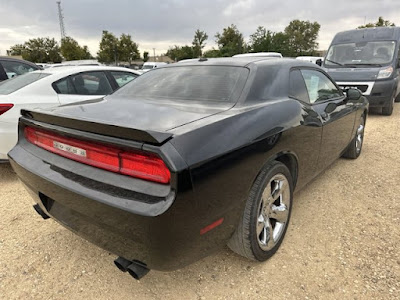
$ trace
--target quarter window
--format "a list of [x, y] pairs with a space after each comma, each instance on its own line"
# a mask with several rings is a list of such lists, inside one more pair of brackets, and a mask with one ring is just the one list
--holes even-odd
[[330, 79], [322, 73], [318, 71], [312, 70], [301, 70], [306, 86], [309, 95], [310, 103], [332, 99], [340, 97], [344, 94], [338, 89], [336, 87]]
[[120, 88], [137, 77], [135, 74], [124, 72], [111, 72], [112, 77], [113, 76], [117, 83]]
[[301, 73], [300, 70], [292, 70], [290, 73], [289, 95], [290, 96], [304, 102], [308, 102], [310, 101], [307, 89], [305, 83], [305, 82]]

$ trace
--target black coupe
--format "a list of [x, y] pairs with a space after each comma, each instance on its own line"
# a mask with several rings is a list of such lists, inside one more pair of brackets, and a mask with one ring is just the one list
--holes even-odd
[[250, 259], [264, 261], [277, 251], [285, 235], [291, 214], [293, 193], [303, 187], [340, 156], [356, 158], [360, 155], [368, 109], [368, 102], [357, 89], [342, 91], [322, 69], [313, 64], [291, 59], [257, 58], [224, 58], [190, 60], [147, 72], [110, 96], [100, 99], [43, 110], [22, 111], [19, 129], [19, 142], [9, 153], [10, 162], [15, 171], [37, 203], [34, 207], [45, 218], [51, 217], [74, 232], [120, 257], [115, 262], [120, 269], [139, 279], [150, 269], [169, 270], [180, 268], [210, 254], [226, 244], [234, 251]]

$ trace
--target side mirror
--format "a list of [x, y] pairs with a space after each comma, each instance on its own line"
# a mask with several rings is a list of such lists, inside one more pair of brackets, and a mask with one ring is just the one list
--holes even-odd
[[328, 114], [332, 113], [336, 108], [338, 105], [336, 103], [332, 103], [333, 102], [329, 103], [325, 108], [324, 111]]
[[347, 90], [346, 89], [347, 99], [350, 100], [356, 100], [360, 99], [360, 98], [362, 95], [361, 91], [357, 89], [352, 88]]
[[318, 66], [322, 66], [322, 59], [318, 59], [317, 58], [316, 63]]

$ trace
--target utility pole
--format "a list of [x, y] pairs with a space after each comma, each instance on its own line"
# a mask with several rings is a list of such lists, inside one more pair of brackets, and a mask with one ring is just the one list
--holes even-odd
[[64, 17], [62, 11], [61, 5], [61, 1], [57, 1], [58, 11], [59, 21], [61, 36], [61, 42], [66, 36], [64, 22]]

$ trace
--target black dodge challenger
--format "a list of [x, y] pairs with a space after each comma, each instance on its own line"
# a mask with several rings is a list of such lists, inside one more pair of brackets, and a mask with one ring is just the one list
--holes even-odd
[[368, 102], [357, 89], [340, 90], [328, 75], [316, 65], [291, 59], [243, 58], [189, 60], [148, 72], [106, 98], [43, 110], [23, 111], [20, 119], [18, 144], [10, 151], [9, 156], [12, 167], [37, 203], [34, 207], [43, 218], [51, 217], [80, 236], [119, 256], [115, 262], [118, 267], [139, 279], [150, 269], [169, 270], [180, 268], [204, 257], [227, 244], [234, 251], [250, 259], [264, 261], [276, 252], [282, 242], [289, 223], [294, 191], [299, 190], [339, 157], [358, 158], [362, 148], [364, 128], [368, 110]]

